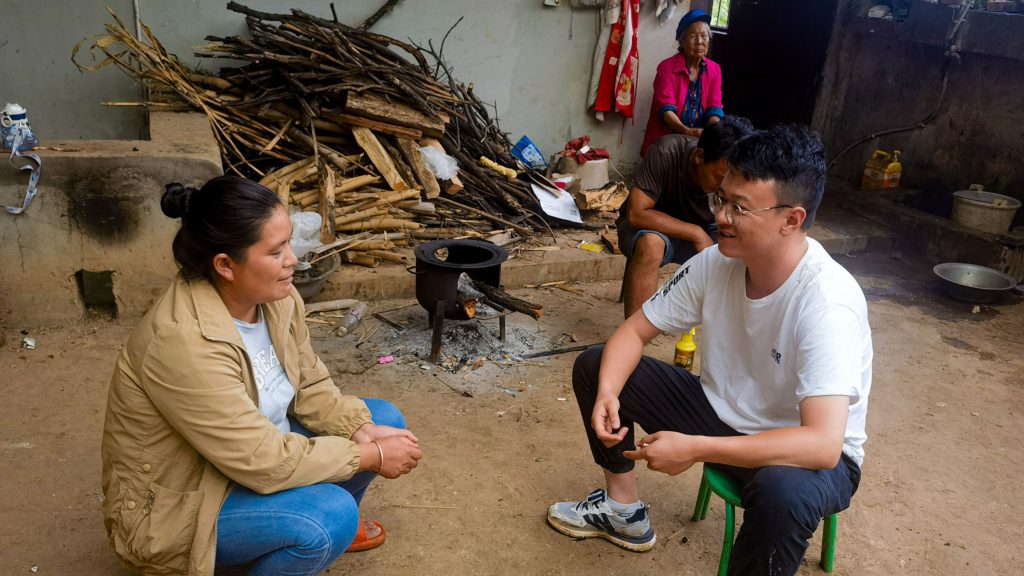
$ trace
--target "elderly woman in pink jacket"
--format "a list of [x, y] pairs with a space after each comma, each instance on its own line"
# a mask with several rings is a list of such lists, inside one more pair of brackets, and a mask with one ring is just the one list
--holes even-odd
[[699, 137], [703, 126], [719, 120], [724, 114], [722, 99], [722, 75], [720, 66], [706, 57], [710, 46], [710, 15], [699, 9], [693, 9], [683, 16], [677, 28], [676, 38], [679, 43], [678, 53], [659, 63], [654, 81], [651, 111], [640, 154], [645, 153], [650, 144], [663, 135], [675, 133]]

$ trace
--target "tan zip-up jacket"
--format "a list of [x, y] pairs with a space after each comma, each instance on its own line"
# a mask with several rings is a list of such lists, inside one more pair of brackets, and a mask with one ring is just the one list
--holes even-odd
[[301, 298], [294, 289], [288, 298], [262, 306], [274, 348], [296, 392], [288, 413], [320, 437], [308, 439], [300, 434], [283, 434], [257, 411], [259, 401], [251, 366], [241, 336], [215, 289], [207, 281], [187, 281], [178, 277], [135, 329], [118, 359], [110, 385], [102, 444], [103, 513], [108, 537], [117, 554], [128, 564], [146, 574], [213, 575], [215, 565], [216, 521], [232, 481], [264, 494], [290, 488], [347, 479], [359, 469], [359, 448], [348, 438], [370, 419], [369, 409], [358, 398], [341, 394], [311, 347]]

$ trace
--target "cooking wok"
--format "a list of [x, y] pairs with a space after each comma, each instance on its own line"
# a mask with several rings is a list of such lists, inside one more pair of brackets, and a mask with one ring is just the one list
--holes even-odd
[[936, 265], [933, 269], [934, 273], [941, 279], [944, 291], [951, 297], [973, 303], [988, 303], [997, 299], [1014, 288], [1017, 284], [1016, 280], [1008, 275], [991, 268], [972, 264], [960, 263], [944, 263]]

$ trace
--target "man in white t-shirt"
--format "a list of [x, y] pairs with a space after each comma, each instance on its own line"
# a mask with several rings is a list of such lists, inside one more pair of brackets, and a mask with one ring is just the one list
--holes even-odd
[[[694, 256], [610, 337], [606, 345], [583, 352], [574, 365], [573, 383], [595, 462], [603, 468], [607, 489], [594, 490], [584, 501], [555, 503], [547, 513], [553, 528], [574, 537], [601, 537], [630, 550], [647, 551], [656, 543], [645, 504], [639, 500], [633, 461], [646, 459], [648, 468], [675, 475], [702, 461], [733, 475], [743, 483], [744, 521], [730, 559], [729, 575], [794, 574], [801, 563], [808, 540], [823, 517], [847, 508], [860, 480], [872, 358], [872, 349], [865, 297], [854, 279], [806, 234], [822, 197], [825, 173], [824, 148], [817, 135], [804, 127], [787, 126], [761, 131], [737, 143], [729, 154], [730, 170], [710, 202], [719, 228], [719, 244]], [[661, 332], [683, 332], [702, 323], [701, 377], [642, 354], [644, 346]], [[641, 426], [648, 434], [635, 443], [632, 426]]]

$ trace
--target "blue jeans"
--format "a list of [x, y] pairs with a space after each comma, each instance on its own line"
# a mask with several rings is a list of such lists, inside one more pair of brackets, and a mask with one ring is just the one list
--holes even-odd
[[[250, 575], [317, 575], [331, 565], [348, 547], [354, 539], [358, 526], [360, 501], [367, 487], [377, 475], [366, 470], [339, 484], [323, 483], [262, 495], [235, 483], [220, 511], [217, 523], [216, 567], [251, 564]], [[374, 423], [401, 428], [407, 427], [404, 418], [397, 408], [387, 401], [378, 399], [364, 399]], [[310, 437], [316, 436], [291, 418], [291, 431]]]

